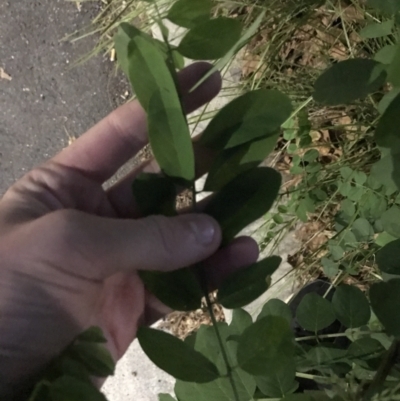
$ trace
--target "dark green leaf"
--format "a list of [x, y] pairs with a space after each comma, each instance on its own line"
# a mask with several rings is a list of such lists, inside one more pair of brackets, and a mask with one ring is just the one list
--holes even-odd
[[79, 341], [91, 342], [100, 343], [106, 343], [107, 341], [100, 327], [94, 326], [92, 326], [79, 335], [77, 336], [76, 340]]
[[275, 147], [279, 134], [241, 145], [237, 147], [222, 151], [214, 162], [209, 172], [204, 189], [206, 191], [215, 191], [222, 188], [238, 175], [259, 165]]
[[[379, 161], [372, 166], [371, 173], [369, 179], [373, 179], [379, 184], [378, 188], [372, 188], [376, 190], [382, 186], [382, 185], [388, 188], [396, 188], [396, 184], [394, 180], [394, 172], [398, 170], [399, 166], [399, 162], [392, 158], [391, 154], [387, 154], [382, 157]], [[371, 183], [371, 180], [368, 181]], [[400, 95], [399, 98], [400, 101]], [[400, 140], [399, 143], [400, 146]]]
[[296, 367], [292, 360], [289, 359], [287, 364], [279, 364], [278, 366], [271, 369], [267, 369], [262, 376], [256, 376], [256, 382], [257, 386], [261, 391], [264, 395], [271, 397], [283, 397], [294, 392], [298, 388], [298, 384], [295, 379], [296, 371]]
[[252, 324], [252, 319], [250, 314], [244, 310], [242, 309], [234, 309], [233, 311], [231, 324], [229, 326], [229, 330], [232, 335], [241, 335], [244, 330]]
[[378, 105], [378, 110], [380, 114], [384, 114], [384, 113], [387, 109], [391, 103], [400, 93], [400, 88], [393, 88], [391, 91], [386, 94], [385, 95], [381, 100]]
[[[383, 232], [379, 234], [375, 240], [375, 242], [378, 246], [383, 247], [396, 239], [395, 237], [391, 235], [386, 232]], [[378, 253], [377, 258], [378, 265], [380, 263], [378, 260]]]
[[182, 178], [190, 182], [194, 177], [194, 154], [188, 126], [184, 117], [178, 94], [173, 79], [160, 51], [152, 44], [137, 35], [129, 44], [129, 77], [135, 92], [141, 104], [148, 114], [148, 134], [154, 155], [163, 171], [170, 176]]
[[308, 162], [312, 162], [319, 157], [319, 153], [318, 150], [314, 149], [310, 149], [304, 154], [303, 159], [304, 161]]
[[44, 380], [36, 384], [33, 390], [28, 399], [28, 401], [54, 401], [50, 399], [49, 389], [50, 383], [46, 380]]
[[176, 214], [175, 208], [176, 192], [174, 182], [168, 177], [147, 173], [142, 173], [135, 178], [132, 187], [135, 201], [141, 213], [142, 217], [159, 214], [171, 216]]
[[102, 345], [94, 343], [77, 343], [79, 344], [74, 344], [69, 347], [69, 356], [74, 359], [82, 363], [91, 374], [98, 377], [106, 377], [113, 374], [115, 367], [115, 363], [109, 351]]
[[329, 246], [329, 250], [331, 254], [334, 261], [338, 261], [339, 260], [343, 257], [344, 253], [344, 249], [340, 246], [336, 245], [331, 245], [333, 246]]
[[400, 208], [396, 206], [392, 206], [392, 207], [382, 214], [381, 220], [383, 227], [384, 231], [397, 238], [400, 238]]
[[91, 383], [90, 375], [88, 371], [82, 362], [76, 360], [66, 356], [62, 356], [60, 363], [60, 369], [63, 374], [67, 376], [73, 377], [81, 381]]
[[[228, 377], [223, 377], [211, 382], [202, 384], [177, 381], [175, 387], [175, 392], [179, 400], [180, 401], [209, 401], [213, 400], [218, 401], [230, 401], [235, 400], [235, 394], [233, 393], [232, 386]], [[252, 397], [254, 393], [256, 385], [254, 378], [243, 371], [239, 369], [235, 369], [232, 374], [238, 391], [239, 401], [249, 401]]]
[[363, 292], [357, 287], [345, 284], [338, 286], [333, 296], [332, 303], [337, 319], [345, 326], [349, 328], [356, 328], [368, 324], [371, 314], [369, 303]]
[[234, 46], [239, 39], [241, 34], [242, 26], [238, 20], [230, 18], [220, 17], [202, 23], [195, 26], [186, 34], [180, 43], [178, 50], [184, 57], [195, 60], [212, 60], [221, 58]]
[[192, 28], [197, 25], [208, 20], [210, 16], [212, 4], [211, 0], [177, 0], [172, 6], [167, 14], [167, 18], [176, 25], [188, 28]]
[[399, 311], [400, 301], [400, 279], [393, 279], [387, 282], [382, 282], [373, 284], [369, 292], [371, 304], [373, 310], [379, 320], [383, 324], [389, 335], [400, 336], [400, 315]]
[[223, 235], [223, 242], [228, 243], [244, 228], [251, 223], [265, 214], [271, 207], [278, 194], [281, 182], [281, 177], [279, 173], [272, 169], [266, 167], [262, 167], [245, 172], [237, 177], [211, 198], [204, 210], [205, 213], [210, 215], [218, 221], [221, 227]]
[[278, 368], [282, 364], [287, 364], [289, 359], [294, 358], [294, 353], [293, 334], [288, 323], [284, 318], [276, 316], [266, 316], [256, 322], [245, 330], [240, 338], [237, 353], [238, 362], [241, 368], [253, 375], [261, 375], [268, 369]]
[[332, 260], [327, 258], [322, 258], [321, 261], [321, 263], [323, 267], [324, 274], [329, 278], [331, 278], [337, 275], [339, 271], [339, 265]]
[[140, 327], [137, 333], [137, 337], [143, 350], [154, 364], [171, 375], [180, 380], [201, 383], [213, 381], [219, 377], [219, 373], [215, 365], [202, 354], [192, 349], [189, 345], [173, 336], [164, 332], [150, 328], [144, 327]]
[[296, 316], [299, 323], [303, 328], [309, 331], [316, 332], [325, 328], [332, 324], [335, 320], [335, 316], [332, 305], [329, 301], [314, 293], [310, 293], [305, 295], [298, 306]]
[[355, 212], [355, 207], [353, 202], [347, 199], [346, 199], [342, 201], [340, 207], [341, 205], [341, 210], [350, 218], [354, 216]]
[[378, 356], [385, 350], [381, 343], [377, 340], [372, 338], [364, 337], [366, 338], [361, 338], [356, 340], [349, 345], [348, 351], [349, 357], [357, 359], [359, 358], [365, 360]]
[[387, 71], [388, 73], [388, 81], [395, 87], [399, 87], [400, 85], [400, 42], [397, 46], [393, 59], [389, 66]]
[[400, 4], [398, 0], [368, 0], [368, 5], [378, 10], [390, 15], [390, 14], [394, 14], [399, 11], [400, 11]]
[[158, 400], [161, 401], [176, 401], [175, 398], [170, 395], [170, 394], [169, 394], [162, 393], [158, 394]]
[[397, 47], [396, 45], [386, 45], [377, 52], [374, 57], [374, 60], [383, 64], [389, 65], [393, 61]]
[[194, 272], [189, 268], [184, 268], [170, 272], [140, 271], [139, 275], [148, 290], [160, 300], [164, 304], [175, 310], [188, 311], [199, 309], [201, 306], [201, 301], [203, 294], [199, 281]]
[[[400, 95], [397, 95], [391, 102], [384, 113], [381, 117], [375, 132], [375, 138], [378, 145], [387, 148], [392, 149], [396, 151], [400, 148], [400, 134], [399, 130], [400, 122]], [[390, 171], [385, 172], [391, 177], [390, 176]]]
[[265, 259], [245, 269], [239, 270], [228, 277], [219, 288], [218, 295], [218, 300], [220, 304], [229, 309], [234, 309], [242, 307], [252, 302], [264, 293], [268, 288], [270, 284], [270, 277], [276, 270], [279, 266], [282, 260], [281, 257], [273, 256]]
[[321, 103], [329, 105], [337, 105], [351, 102], [357, 99], [366, 97], [370, 93], [374, 92], [382, 86], [386, 77], [386, 73], [380, 64], [375, 61], [367, 59], [352, 59], [340, 62], [334, 65], [322, 74], [315, 83], [314, 99]]
[[261, 311], [257, 317], [257, 321], [261, 319], [266, 316], [277, 316], [281, 317], [285, 319], [289, 325], [292, 323], [293, 316], [290, 307], [286, 303], [279, 299], [270, 299], [263, 307]]
[[347, 353], [346, 350], [322, 346], [319, 345], [312, 348], [308, 351], [307, 356], [308, 363], [311, 362], [311, 366], [316, 369], [323, 371], [324, 367], [328, 366], [334, 363], [344, 362]]
[[370, 240], [373, 236], [374, 234], [374, 230], [370, 223], [369, 223], [367, 219], [363, 218], [357, 218], [359, 219], [355, 220], [352, 226], [352, 231], [356, 237], [358, 241], [362, 242]]
[[227, 148], [234, 147], [254, 140], [255, 139], [275, 135], [280, 126], [289, 118], [292, 111], [292, 106], [290, 100], [287, 96], [276, 90], [267, 90], [262, 89], [249, 92], [237, 98], [221, 109], [211, 121], [204, 132], [200, 140], [203, 145], [210, 148], [221, 150]]
[[50, 389], [50, 395], [52, 400], [61, 401], [107, 401], [106, 397], [92, 384], [86, 383], [78, 380], [72, 377], [67, 376], [63, 376], [52, 383]]
[[377, 253], [376, 257], [376, 261], [380, 270], [384, 272], [389, 274], [400, 275], [400, 239], [398, 239], [390, 242], [386, 245]]
[[394, 20], [387, 20], [387, 21], [379, 23], [371, 23], [364, 27], [360, 32], [360, 36], [368, 39], [377, 38], [390, 35], [392, 32], [394, 25]]

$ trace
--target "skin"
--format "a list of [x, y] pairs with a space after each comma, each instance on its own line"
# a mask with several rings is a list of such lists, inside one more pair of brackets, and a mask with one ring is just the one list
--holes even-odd
[[[127, 161], [136, 154], [147, 144], [146, 119], [144, 111], [137, 102], [131, 102], [116, 110], [49, 161], [31, 171], [11, 187], [0, 201], [0, 399], [20, 399], [47, 364], [81, 332], [92, 325], [101, 326], [108, 340], [107, 346], [115, 359], [121, 358], [135, 337], [138, 326], [151, 324], [169, 310], [146, 291], [137, 274], [137, 270], [169, 271], [204, 261], [204, 268], [211, 286], [216, 286], [231, 272], [255, 262], [258, 256], [258, 248], [253, 240], [246, 237], [239, 238], [220, 250], [221, 234], [219, 226], [211, 217], [186, 211], [177, 217], [154, 216], [141, 219], [131, 192], [131, 183], [141, 171], [155, 172], [159, 169], [154, 161], [144, 163], [106, 191], [102, 185]], [[191, 112], [213, 98], [220, 90], [221, 80], [219, 74], [215, 74], [189, 95], [189, 90], [211, 66], [204, 63], [197, 63], [183, 70], [179, 77], [182, 98], [186, 112]], [[208, 168], [212, 155], [195, 145], [197, 170], [200, 175]]]

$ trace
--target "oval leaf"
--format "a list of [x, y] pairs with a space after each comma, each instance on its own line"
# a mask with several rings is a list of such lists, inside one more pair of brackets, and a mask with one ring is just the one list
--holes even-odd
[[278, 316], [283, 318], [287, 321], [289, 325], [291, 324], [293, 319], [293, 315], [291, 309], [286, 303], [279, 299], [270, 299], [263, 307], [261, 311], [257, 317], [257, 321], [266, 316]]
[[388, 81], [395, 87], [400, 87], [400, 73], [399, 75], [400, 67], [400, 43], [398, 43], [396, 47], [396, 51], [392, 60], [388, 68]]
[[374, 60], [383, 64], [390, 65], [393, 60], [395, 56], [397, 48], [397, 46], [395, 45], [386, 45], [377, 52], [374, 57]]
[[201, 306], [201, 300], [203, 295], [199, 281], [193, 271], [188, 268], [184, 268], [170, 272], [140, 271], [139, 275], [148, 290], [167, 306], [175, 310], [188, 311], [199, 309]]
[[178, 52], [189, 59], [198, 60], [211, 60], [218, 59], [224, 56], [235, 44], [239, 40], [242, 28], [241, 24], [238, 20], [224, 17], [220, 17], [197, 25], [186, 34], [178, 47]]
[[148, 115], [148, 133], [151, 146], [155, 157], [162, 170], [169, 176], [182, 178], [190, 182], [194, 177], [194, 154], [188, 126], [184, 117], [178, 94], [173, 79], [160, 51], [151, 43], [137, 35], [129, 44], [129, 77], [139, 101]]
[[305, 329], [314, 333], [331, 325], [335, 320], [335, 316], [332, 305], [329, 301], [323, 298], [319, 295], [315, 293], [309, 293], [304, 296], [297, 309], [296, 316], [299, 324]]
[[167, 16], [168, 19], [175, 24], [187, 28], [192, 28], [195, 26], [208, 20], [210, 16], [212, 5], [212, 0], [178, 0], [173, 4], [168, 13]]
[[337, 319], [345, 326], [349, 328], [356, 328], [367, 324], [370, 318], [371, 314], [369, 303], [363, 292], [357, 287], [349, 285], [342, 285], [337, 288], [332, 299], [332, 303]]
[[389, 20], [384, 22], [378, 23], [373, 23], [369, 24], [363, 28], [360, 32], [360, 36], [368, 39], [377, 38], [389, 35], [391, 34], [394, 26], [394, 20]]
[[377, 263], [380, 270], [384, 272], [389, 274], [400, 275], [400, 257], [399, 259], [400, 252], [400, 239], [398, 239], [388, 243], [377, 253], [376, 258]]
[[230, 149], [221, 152], [213, 163], [209, 172], [204, 188], [205, 191], [216, 191], [222, 188], [240, 174], [256, 167], [274, 150], [279, 134], [265, 138]]
[[396, 206], [393, 206], [381, 215], [381, 221], [384, 231], [397, 238], [400, 238], [400, 208]]
[[274, 273], [281, 263], [282, 259], [276, 256], [271, 256], [243, 270], [239, 270], [228, 277], [228, 279], [223, 282], [218, 291], [218, 302], [228, 309], [233, 309], [242, 307], [252, 302], [264, 293], [268, 288], [270, 284], [270, 276]]
[[211, 198], [204, 210], [205, 213], [210, 215], [218, 221], [221, 227], [223, 235], [223, 243], [228, 243], [244, 228], [251, 223], [262, 216], [270, 209], [276, 198], [281, 184], [281, 177], [279, 173], [270, 168], [262, 167], [243, 173], [228, 184], [219, 192]]
[[241, 335], [245, 329], [251, 325], [253, 323], [251, 315], [246, 311], [242, 309], [234, 309], [232, 315], [232, 320], [229, 326], [229, 332], [233, 335]]
[[400, 149], [400, 135], [399, 131], [400, 117], [400, 94], [398, 94], [390, 103], [381, 117], [375, 132], [375, 139], [378, 145], [384, 147], [396, 150]]
[[399, 312], [400, 302], [400, 279], [392, 279], [391, 281], [376, 283], [371, 286], [369, 294], [372, 308], [377, 317], [390, 335], [400, 336], [400, 316]]
[[322, 74], [316, 81], [315, 86], [314, 99], [319, 102], [328, 105], [337, 105], [351, 102], [357, 99], [366, 97], [369, 94], [376, 91], [384, 82], [386, 77], [386, 73], [380, 64], [375, 61], [367, 59], [352, 59], [335, 64]]
[[159, 214], [167, 216], [172, 216], [176, 214], [175, 206], [176, 192], [174, 182], [168, 177], [147, 173], [142, 173], [133, 180], [132, 188], [135, 201], [141, 213], [141, 217], [146, 217], [150, 215], [155, 215]]
[[290, 117], [292, 110], [292, 106], [290, 100], [287, 96], [276, 90], [269, 90], [262, 89], [249, 92], [237, 98], [221, 109], [208, 125], [206, 129], [201, 137], [200, 142], [207, 147], [220, 150], [227, 148], [234, 147], [251, 141], [258, 138], [275, 135], [280, 126]]
[[63, 401], [107, 401], [106, 397], [92, 384], [87, 383], [68, 376], [64, 376], [57, 379], [51, 384], [49, 392], [52, 400]]
[[289, 325], [285, 319], [275, 316], [266, 316], [256, 322], [244, 331], [239, 341], [237, 355], [238, 362], [241, 368], [251, 374], [256, 375], [263, 375], [266, 369], [273, 369], [285, 364], [294, 357], [293, 333]]
[[145, 327], [140, 327], [137, 333], [137, 337], [142, 348], [151, 361], [161, 369], [180, 380], [199, 383], [204, 383], [212, 381], [219, 377], [219, 373], [215, 365], [202, 354], [196, 351], [184, 342], [171, 335], [161, 331]]
[[114, 374], [115, 367], [115, 363], [109, 351], [102, 345], [94, 343], [78, 343], [70, 346], [68, 350], [68, 356], [75, 360], [76, 360], [83, 364], [89, 372], [91, 374], [97, 377], [106, 377]]

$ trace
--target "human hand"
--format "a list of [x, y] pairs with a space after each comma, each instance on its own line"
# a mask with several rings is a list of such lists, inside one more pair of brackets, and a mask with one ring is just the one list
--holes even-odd
[[[182, 214], [177, 217], [154, 216], [141, 219], [136, 209], [131, 190], [132, 179], [142, 171], [156, 171], [157, 167], [154, 162], [145, 163], [106, 191], [102, 186], [121, 166], [143, 148], [147, 142], [145, 113], [136, 101], [119, 108], [48, 162], [30, 172], [11, 187], [0, 201], [0, 398], [10, 400], [41, 372], [42, 368], [64, 348], [81, 332], [90, 326], [100, 326], [108, 340], [107, 346], [116, 360], [122, 356], [134, 338], [139, 324], [150, 324], [168, 310], [145, 290], [136, 272], [140, 270], [169, 271], [203, 261], [210, 283], [214, 286], [233, 270], [253, 263], [258, 258], [258, 248], [251, 238], [239, 238], [223, 249], [218, 250], [222, 236], [218, 225], [211, 217], [199, 214]], [[220, 77], [216, 73], [191, 94], [187, 92], [209, 68], [209, 64], [199, 63], [182, 70], [179, 77], [183, 101], [187, 112], [192, 111], [215, 96], [220, 88]], [[197, 148], [197, 153], [202, 153], [197, 168], [202, 171], [206, 168], [208, 155]]]

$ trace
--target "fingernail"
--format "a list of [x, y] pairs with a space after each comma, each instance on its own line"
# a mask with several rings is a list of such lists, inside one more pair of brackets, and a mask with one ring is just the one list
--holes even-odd
[[214, 223], [209, 218], [205, 217], [200, 217], [200, 216], [192, 219], [189, 223], [190, 226], [195, 235], [196, 239], [200, 244], [205, 245], [209, 245], [214, 242], [216, 233], [216, 228]]

